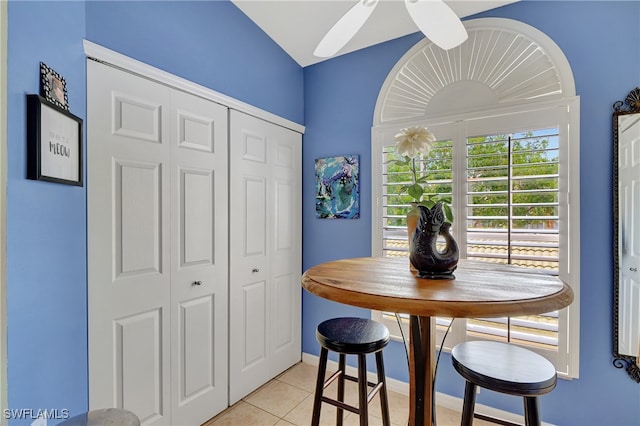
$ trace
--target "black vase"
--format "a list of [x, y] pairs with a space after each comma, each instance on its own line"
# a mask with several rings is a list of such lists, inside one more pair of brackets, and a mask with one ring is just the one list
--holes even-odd
[[[450, 232], [451, 223], [445, 221], [442, 203], [438, 203], [430, 209], [422, 205], [418, 206], [420, 213], [417, 226], [410, 241], [410, 261], [417, 270], [417, 276], [421, 278], [438, 279], [455, 279], [454, 273], [459, 259], [459, 251], [458, 246]], [[445, 248], [440, 252], [437, 247], [437, 241], [439, 234], [444, 238]]]

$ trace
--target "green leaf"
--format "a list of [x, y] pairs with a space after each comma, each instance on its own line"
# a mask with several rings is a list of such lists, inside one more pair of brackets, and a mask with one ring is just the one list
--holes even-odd
[[443, 203], [443, 210], [445, 214], [446, 217], [450, 223], [453, 223], [454, 218], [451, 206], [447, 203]]
[[430, 209], [435, 205], [435, 202], [430, 198], [427, 199], [422, 201], [420, 204]]
[[407, 191], [408, 195], [415, 199], [416, 200], [420, 200], [424, 191], [422, 187], [418, 184], [417, 183], [408, 187]]

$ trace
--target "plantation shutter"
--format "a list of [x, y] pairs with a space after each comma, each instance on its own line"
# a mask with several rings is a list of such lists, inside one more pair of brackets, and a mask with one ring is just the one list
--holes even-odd
[[[466, 212], [467, 258], [471, 259], [538, 269], [557, 275], [559, 270], [559, 136], [557, 128], [524, 131], [505, 135], [498, 134], [469, 137], [466, 143]], [[558, 311], [546, 314], [515, 318], [471, 319], [467, 321], [467, 334], [475, 338], [488, 338], [520, 343], [555, 350], [558, 345]]]
[[[452, 229], [467, 259], [535, 268], [557, 276], [559, 268], [559, 140], [558, 127], [515, 132], [510, 134], [490, 134], [467, 137], [463, 147], [455, 148], [452, 139], [438, 140], [429, 154], [417, 160], [421, 176], [428, 176], [424, 198], [452, 197], [463, 196], [464, 200], [453, 200], [453, 205], [458, 206]], [[465, 319], [456, 320], [464, 323], [460, 335], [451, 344], [468, 339], [490, 339], [514, 342], [542, 350], [553, 358], [558, 346], [559, 313], [555, 312], [515, 318]], [[410, 208], [411, 197], [399, 193], [402, 187], [411, 183], [411, 174], [408, 167], [393, 162], [399, 158], [393, 145], [382, 145], [382, 256], [408, 257], [409, 247], [405, 216]], [[451, 322], [449, 318], [436, 318], [440, 336]], [[393, 313], [382, 313], [386, 321], [396, 321]], [[464, 161], [454, 161], [454, 156], [464, 155]]]

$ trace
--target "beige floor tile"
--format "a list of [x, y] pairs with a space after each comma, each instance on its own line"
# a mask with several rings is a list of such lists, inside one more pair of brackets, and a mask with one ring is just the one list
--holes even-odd
[[[354, 414], [352, 414], [347, 418], [346, 418], [344, 422], [344, 426], [359, 426], [359, 416]], [[383, 423], [381, 418], [373, 416], [374, 415], [369, 415], [368, 418], [368, 425], [371, 426], [383, 426]]]
[[274, 426], [280, 419], [277, 417], [245, 402], [241, 401], [219, 415], [206, 424], [208, 426], [236, 426], [240, 425], [253, 426]]
[[[350, 405], [357, 407], [359, 399], [358, 394], [358, 387], [357, 383], [349, 380], [345, 380], [345, 391], [344, 402]], [[338, 384], [336, 380], [329, 386], [324, 390], [323, 395], [336, 399], [337, 397], [337, 392]], [[333, 374], [333, 372], [330, 373]]]
[[314, 392], [317, 375], [317, 367], [301, 362], [287, 370], [277, 377], [278, 380], [305, 390], [311, 393]]
[[[393, 425], [407, 425], [409, 414], [409, 401], [408, 396], [392, 391], [387, 392], [389, 403], [390, 419]], [[358, 388], [357, 383], [347, 380], [345, 382], [345, 403], [358, 407]], [[379, 397], [377, 394], [369, 404], [368, 408], [370, 416], [377, 418], [376, 422], [381, 419], [382, 415]], [[337, 382], [333, 382], [330, 386], [326, 388], [323, 394], [328, 397], [337, 398]], [[327, 404], [323, 404], [323, 410], [333, 408]], [[352, 418], [350, 421], [353, 421], [353, 418], [359, 418], [355, 414], [349, 413]], [[334, 372], [330, 371], [326, 376], [330, 376]], [[324, 410], [321, 417], [325, 417]]]
[[[310, 395], [284, 417], [285, 420], [297, 426], [307, 426], [311, 424], [313, 405], [313, 395]], [[321, 409], [320, 424], [322, 426], [331, 426], [336, 424], [336, 408], [328, 404], [323, 404]], [[345, 413], [345, 421], [352, 413]]]
[[[406, 425], [408, 421], [409, 413], [409, 401], [408, 396], [388, 390], [387, 394], [389, 403], [390, 419], [393, 424]], [[358, 388], [357, 383], [350, 381], [345, 381], [345, 403], [358, 407]], [[368, 408], [370, 415], [379, 418], [383, 417], [378, 393], [369, 404]], [[325, 391], [324, 395], [329, 397], [336, 398], [337, 392], [337, 383], [332, 383]]]
[[[389, 404], [390, 420], [393, 425], [405, 425], [408, 423], [409, 413], [409, 400], [407, 395], [402, 394], [388, 390], [387, 395]], [[371, 414], [377, 417], [381, 417], [381, 412], [379, 395], [376, 395], [369, 404], [370, 406], [369, 410]]]
[[[408, 396], [388, 390], [387, 394], [389, 405], [390, 420], [393, 425], [400, 425], [404, 426], [408, 423], [409, 411], [409, 403]], [[382, 412], [378, 393], [371, 401], [368, 406], [370, 424], [373, 425], [381, 424]], [[358, 406], [358, 397], [357, 384], [348, 381], [345, 387], [345, 401], [351, 405]], [[352, 424], [358, 424], [358, 415], [351, 414], [350, 422], [356, 422]], [[331, 387], [326, 390], [332, 390]]]
[[310, 393], [301, 389], [278, 380], [274, 380], [242, 400], [248, 403], [264, 410], [280, 418], [284, 416], [306, 398]]
[[[300, 362], [246, 397], [239, 403], [231, 407], [208, 422], [203, 426], [308, 426], [311, 422], [317, 367]], [[407, 395], [388, 390], [389, 407], [392, 426], [407, 426], [409, 411], [409, 399]], [[437, 426], [456, 426], [460, 424], [461, 413], [438, 405], [437, 410]], [[382, 425], [379, 395], [369, 403], [369, 425], [374, 426]], [[321, 426], [332, 426], [336, 424], [336, 408], [323, 402], [321, 412]], [[351, 405], [358, 406], [357, 383], [345, 381], [345, 402]], [[343, 421], [346, 426], [358, 426], [360, 417], [352, 413], [345, 412]], [[337, 392], [337, 383], [333, 382], [325, 391], [325, 395], [335, 399]], [[490, 426], [493, 424], [476, 418], [473, 426]], [[330, 376], [334, 372], [328, 371], [326, 377]]]
[[436, 418], [438, 426], [456, 426], [460, 424], [461, 417], [461, 413], [455, 411], [447, 408], [438, 406], [436, 409]]

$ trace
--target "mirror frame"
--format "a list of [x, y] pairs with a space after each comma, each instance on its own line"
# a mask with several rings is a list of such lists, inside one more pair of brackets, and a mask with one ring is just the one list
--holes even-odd
[[619, 228], [619, 192], [618, 188], [619, 180], [618, 172], [619, 158], [618, 118], [623, 115], [634, 114], [640, 114], [640, 88], [636, 87], [627, 96], [624, 101], [618, 101], [613, 104], [613, 124], [613, 261], [614, 259], [613, 304], [613, 341], [614, 345], [613, 350], [613, 365], [617, 368], [626, 370], [632, 380], [640, 383], [640, 369], [636, 357], [628, 355], [623, 355], [619, 353], [618, 341], [619, 333], [618, 326], [619, 322], [618, 318], [619, 312], [619, 281], [620, 277], [619, 268], [619, 240], [618, 236]]

